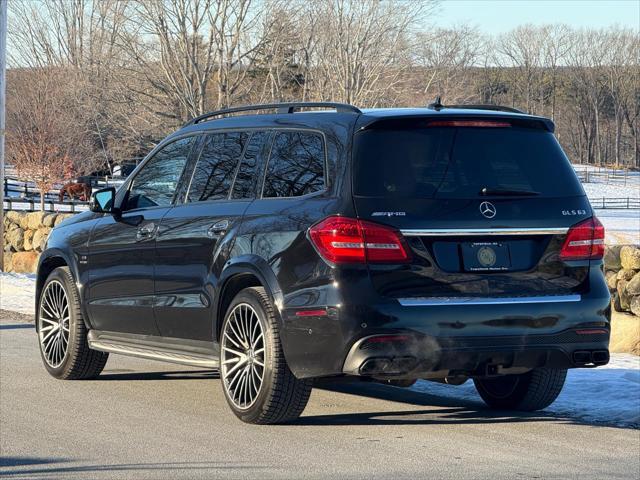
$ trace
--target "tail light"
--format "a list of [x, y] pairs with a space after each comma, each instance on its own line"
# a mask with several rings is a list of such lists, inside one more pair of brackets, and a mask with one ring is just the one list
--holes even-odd
[[605, 231], [604, 227], [598, 219], [594, 216], [571, 227], [568, 232], [560, 253], [560, 259], [568, 260], [601, 259], [604, 255], [604, 245]]
[[356, 219], [334, 216], [326, 218], [309, 229], [310, 237], [313, 244], [324, 259], [333, 263], [405, 263], [409, 261], [410, 257], [408, 249], [402, 236], [396, 229], [383, 225]]

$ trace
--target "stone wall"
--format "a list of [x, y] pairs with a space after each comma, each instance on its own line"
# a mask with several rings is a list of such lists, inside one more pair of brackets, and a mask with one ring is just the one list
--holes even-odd
[[607, 283], [612, 295], [613, 305], [614, 309], [619, 312], [628, 312], [640, 317], [640, 247], [627, 245], [623, 246], [616, 245], [607, 247], [605, 254], [605, 268]]
[[74, 214], [60, 214], [48, 212], [27, 212], [7, 211], [4, 217], [4, 237], [3, 241], [4, 255], [4, 270], [8, 272], [27, 273], [35, 273], [39, 256], [46, 243], [47, 238], [52, 228]]

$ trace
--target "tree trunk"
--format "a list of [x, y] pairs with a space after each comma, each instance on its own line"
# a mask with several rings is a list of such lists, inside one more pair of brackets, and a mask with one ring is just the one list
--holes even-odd
[[44, 212], [45, 210], [45, 190], [41, 190], [40, 193], [40, 211]]

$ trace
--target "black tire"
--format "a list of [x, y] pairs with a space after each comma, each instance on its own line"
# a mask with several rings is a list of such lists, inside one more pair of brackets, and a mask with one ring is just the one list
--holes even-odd
[[506, 375], [498, 377], [492, 377], [473, 379], [478, 392], [487, 405], [496, 409], [510, 409], [524, 411], [533, 411], [543, 409], [553, 403], [562, 390], [566, 378], [567, 370], [559, 369], [538, 368], [524, 374], [518, 375]]
[[252, 404], [246, 408], [239, 408], [234, 402], [221, 363], [221, 384], [227, 402], [234, 413], [239, 419], [247, 423], [256, 424], [277, 424], [290, 422], [296, 420], [300, 416], [307, 404], [312, 388], [312, 381], [308, 379], [301, 380], [296, 378], [287, 365], [281, 344], [278, 325], [271, 302], [263, 287], [252, 287], [243, 290], [235, 297], [227, 310], [221, 332], [220, 346], [221, 344], [220, 358], [223, 362], [223, 354], [224, 336], [233, 312], [236, 307], [248, 304], [257, 314], [264, 337], [264, 366], [262, 382]]
[[[52, 271], [45, 282], [41, 291], [36, 314], [36, 323], [38, 331], [38, 340], [42, 361], [47, 371], [55, 378], [67, 380], [90, 379], [99, 375], [107, 362], [108, 354], [90, 349], [87, 340], [87, 331], [80, 306], [79, 295], [72, 275], [68, 267], [59, 267]], [[41, 319], [41, 313], [43, 297], [49, 285], [55, 283], [62, 286], [68, 302], [68, 334], [67, 347], [60, 363], [50, 364], [45, 354], [42, 340], [43, 336], [41, 330], [46, 321]]]

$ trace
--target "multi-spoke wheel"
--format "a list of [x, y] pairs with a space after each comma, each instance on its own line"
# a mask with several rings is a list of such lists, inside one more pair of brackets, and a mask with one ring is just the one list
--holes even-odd
[[48, 365], [54, 368], [59, 367], [67, 355], [70, 331], [70, 315], [68, 298], [63, 286], [58, 280], [53, 280], [46, 285], [42, 293], [38, 318], [38, 330], [40, 341], [40, 345], [43, 356]]
[[39, 297], [37, 315], [37, 329], [41, 354], [46, 369], [52, 376], [62, 379], [78, 379], [93, 378], [101, 372], [108, 358], [108, 354], [90, 349], [87, 342], [87, 330], [82, 316], [78, 294], [73, 277], [67, 267], [59, 267], [52, 271], [44, 284]]
[[236, 305], [229, 315], [222, 335], [221, 356], [221, 376], [225, 384], [231, 400], [238, 409], [247, 409], [254, 403], [260, 391], [264, 379], [265, 361], [264, 334], [258, 315], [251, 305], [247, 303], [241, 303]]
[[220, 369], [223, 391], [232, 410], [243, 421], [256, 424], [283, 423], [296, 419], [303, 411], [311, 392], [311, 381], [297, 379], [287, 365], [280, 342], [278, 325], [271, 302], [264, 289], [260, 287], [252, 287], [241, 291], [233, 300], [227, 311], [220, 335]]

